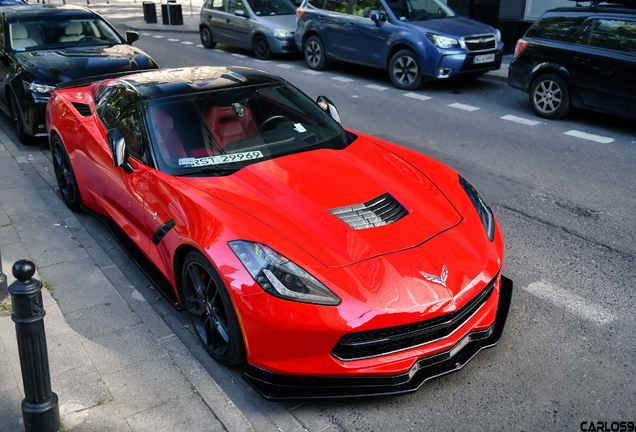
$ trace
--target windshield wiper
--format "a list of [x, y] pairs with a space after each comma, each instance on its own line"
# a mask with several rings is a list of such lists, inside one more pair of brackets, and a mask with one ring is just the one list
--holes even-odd
[[173, 174], [175, 176], [184, 176], [196, 174], [206, 173], [213, 174], [230, 173], [235, 172], [243, 168], [243, 166], [229, 165], [209, 165], [202, 167], [188, 168]]

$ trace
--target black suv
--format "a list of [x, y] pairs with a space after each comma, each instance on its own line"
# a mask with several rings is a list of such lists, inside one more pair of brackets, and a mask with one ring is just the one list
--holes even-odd
[[630, 118], [636, 118], [636, 0], [603, 2], [595, 1], [578, 1], [576, 6], [559, 8], [548, 11], [534, 23], [516, 44], [514, 58], [509, 67], [508, 85], [529, 93], [531, 106], [539, 116], [551, 119], [561, 118], [567, 114], [572, 106], [599, 111]]

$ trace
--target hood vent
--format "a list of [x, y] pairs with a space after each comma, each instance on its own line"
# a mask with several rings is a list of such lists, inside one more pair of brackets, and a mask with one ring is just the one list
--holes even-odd
[[365, 203], [342, 207], [328, 210], [331, 213], [347, 224], [352, 228], [357, 230], [385, 225], [395, 222], [408, 214], [407, 210], [393, 197], [388, 193], [384, 194]]
[[72, 102], [72, 104], [79, 113], [84, 117], [88, 117], [92, 115], [92, 113], [89, 105], [81, 103], [76, 102]]

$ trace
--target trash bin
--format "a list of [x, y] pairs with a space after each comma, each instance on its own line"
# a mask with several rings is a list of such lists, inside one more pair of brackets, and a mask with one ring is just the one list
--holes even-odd
[[162, 15], [162, 20], [163, 24], [178, 25], [183, 25], [183, 21], [182, 10], [181, 5], [176, 3], [174, 0], [169, 0], [168, 4], [161, 3]]
[[154, 2], [145, 2], [147, 1], [143, 2], [143, 7], [144, 19], [146, 23], [157, 23], [157, 16], [156, 7]]

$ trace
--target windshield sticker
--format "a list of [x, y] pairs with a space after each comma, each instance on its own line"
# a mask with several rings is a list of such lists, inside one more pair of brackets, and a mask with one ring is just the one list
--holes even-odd
[[307, 131], [306, 130], [303, 126], [303, 125], [299, 123], [295, 123], [294, 125], [294, 129], [299, 133], [303, 133]]
[[179, 158], [179, 166], [197, 167], [222, 164], [250, 160], [264, 157], [260, 151], [249, 151], [251, 152], [236, 153], [221, 155], [215, 155], [198, 158]]

